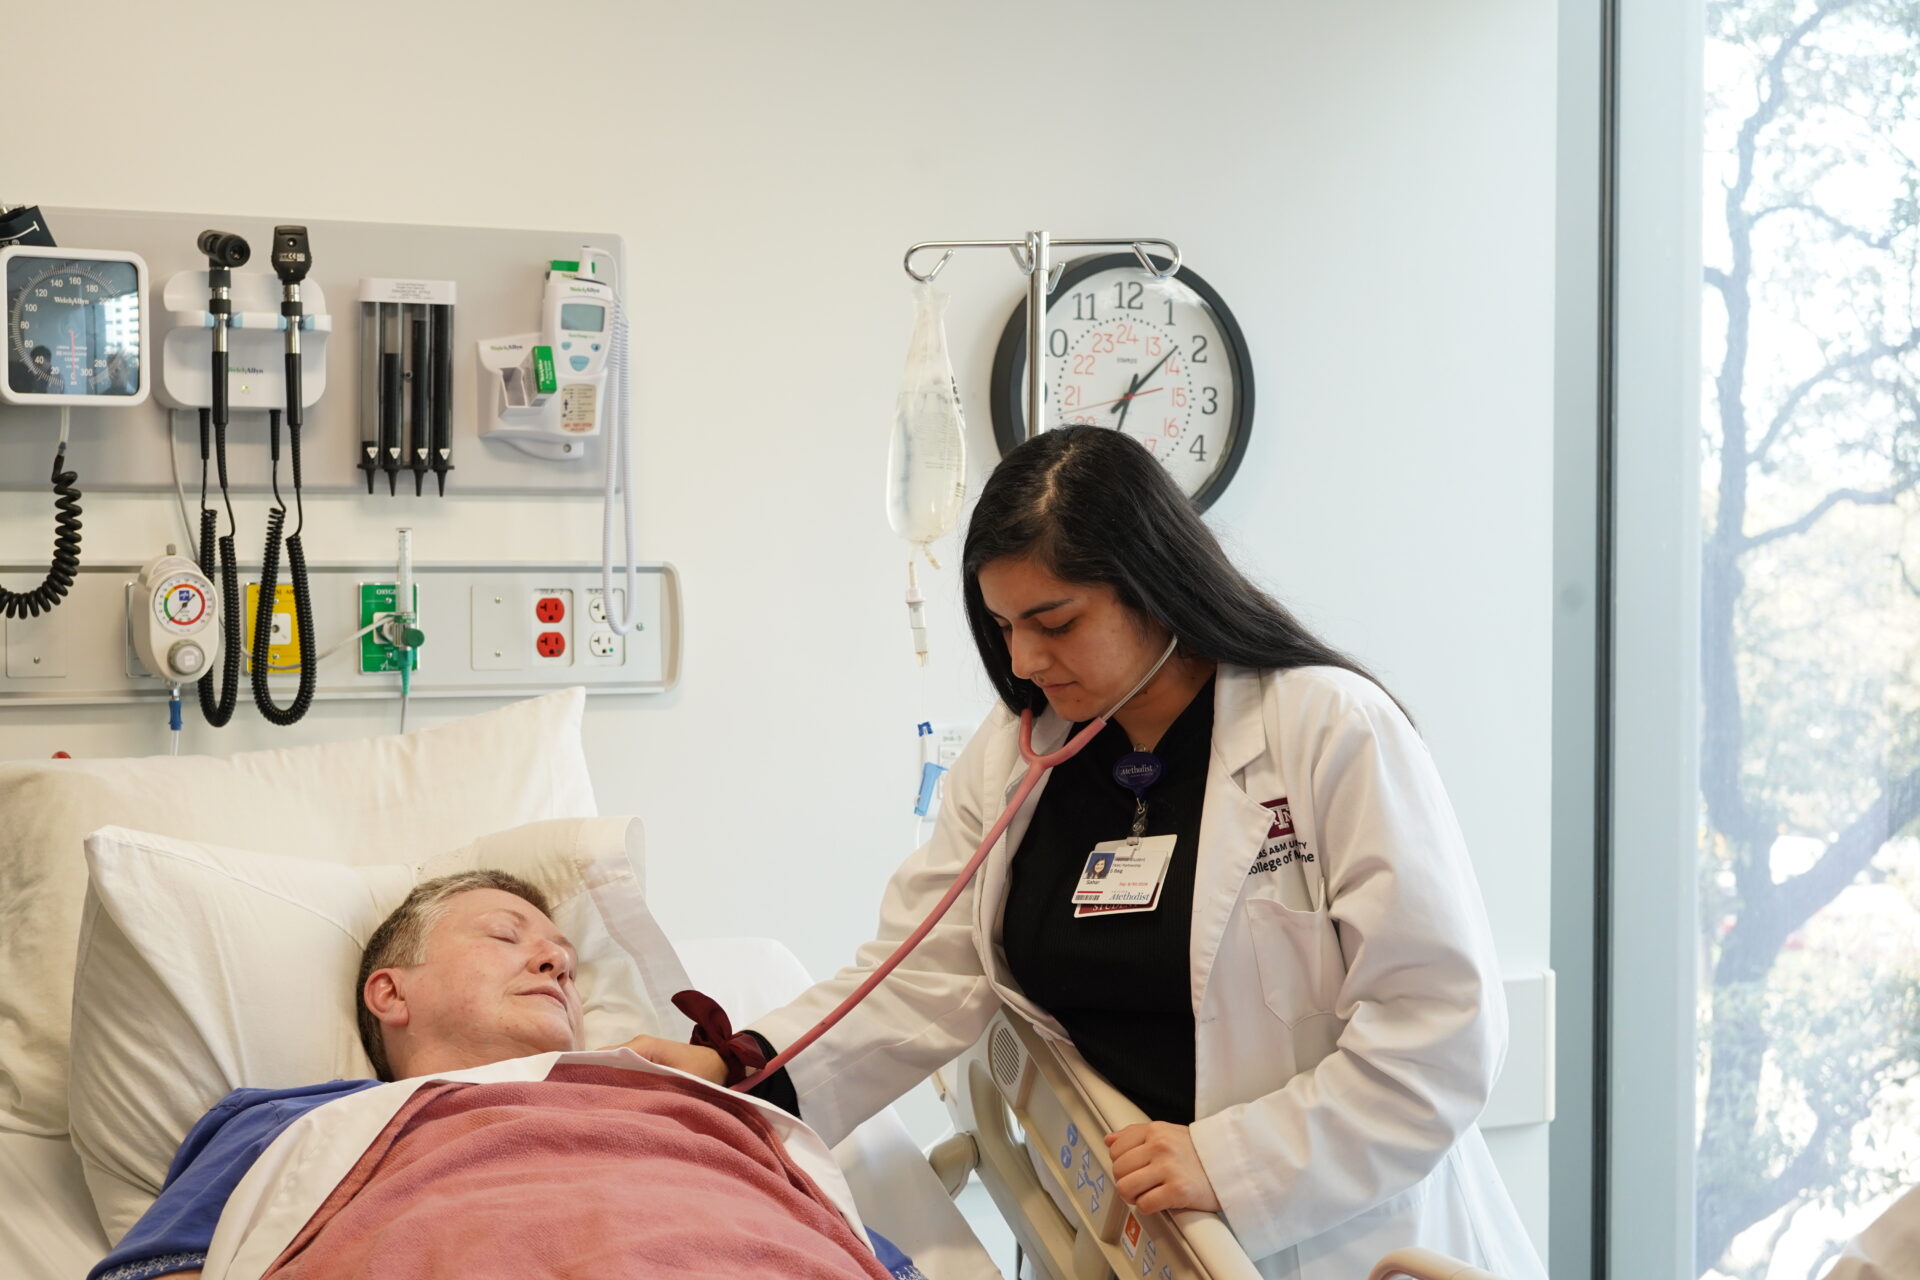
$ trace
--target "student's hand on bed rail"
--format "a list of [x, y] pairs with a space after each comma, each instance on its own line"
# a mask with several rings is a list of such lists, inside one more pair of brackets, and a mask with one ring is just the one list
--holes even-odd
[[1122, 1200], [1144, 1214], [1177, 1209], [1190, 1209], [1218, 1212], [1222, 1207], [1199, 1158], [1187, 1127], [1164, 1122], [1152, 1122], [1128, 1126], [1106, 1137], [1117, 1190]]
[[716, 1051], [680, 1042], [670, 1041], [647, 1035], [639, 1035], [621, 1045], [603, 1047], [609, 1049], [624, 1047], [651, 1061], [693, 1074], [716, 1084], [725, 1085], [728, 1073], [727, 1064]]

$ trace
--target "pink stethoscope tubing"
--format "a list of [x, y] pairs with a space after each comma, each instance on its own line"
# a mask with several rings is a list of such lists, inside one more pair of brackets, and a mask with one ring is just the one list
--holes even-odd
[[840, 1021], [894, 971], [940, 921], [969, 884], [1039, 781], [1053, 768], [1071, 759], [1106, 728], [1111, 718], [1155, 676], [1172, 655], [1178, 643], [1176, 637], [1146, 675], [1121, 700], [1055, 751], [1040, 756], [1032, 748], [1033, 711], [1022, 710], [1018, 752], [1029, 767], [1026, 775], [974, 853], [930, 913], [862, 983], [819, 1022], [753, 1074], [731, 1087], [745, 1092], [778, 1071]]

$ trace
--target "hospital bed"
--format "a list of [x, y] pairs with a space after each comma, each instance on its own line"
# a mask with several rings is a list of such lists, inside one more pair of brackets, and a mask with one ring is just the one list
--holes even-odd
[[[200, 762], [121, 761], [0, 766], [0, 1053], [14, 1078], [0, 1072], [0, 1276], [25, 1280], [72, 1280], [105, 1254], [109, 1246], [75, 1146], [43, 1118], [38, 1131], [7, 1116], [32, 1114], [21, 1088], [36, 1083], [17, 1055], [23, 1043], [66, 1049], [64, 1021], [40, 1029], [37, 1043], [21, 1029], [36, 1007], [18, 993], [75, 956], [78, 898], [86, 886], [76, 834], [150, 813], [183, 838], [220, 840], [265, 829], [264, 815], [277, 813], [282, 853], [333, 861], [369, 860], [366, 832], [377, 831], [388, 850], [413, 848], [436, 836], [461, 841], [528, 822], [595, 812], [579, 745], [580, 693], [569, 691], [414, 735]], [[834, 1150], [865, 1221], [900, 1246], [931, 1280], [989, 1280], [1002, 1275], [950, 1199], [975, 1168], [1021, 1244], [1029, 1274], [1048, 1280], [1102, 1280], [1111, 1275], [1177, 1280], [1241, 1280], [1258, 1274], [1218, 1217], [1204, 1212], [1134, 1216], [1115, 1197], [1100, 1135], [1144, 1117], [1067, 1049], [1051, 1045], [1010, 1013], [1001, 1013], [977, 1046], [935, 1079], [955, 1117], [959, 1135], [923, 1155], [890, 1108], [862, 1125]], [[790, 951], [771, 939], [719, 939], [678, 944], [687, 977], [745, 1023], [803, 990], [810, 978]], [[1491, 1280], [1454, 1262], [1411, 1254], [1383, 1263], [1373, 1280]], [[431, 813], [399, 802], [423, 794], [437, 797]], [[369, 774], [390, 784], [369, 790]]]
[[[973, 1235], [896, 1114], [889, 1110], [860, 1126], [835, 1151], [865, 1219], [909, 1253], [932, 1280], [994, 1280], [1002, 1274]], [[75, 1150], [66, 1139], [0, 1132], [0, 1275], [12, 1280], [76, 1280], [108, 1250]], [[738, 1009], [767, 1008], [802, 990], [809, 980], [797, 959], [782, 944], [764, 939], [723, 939], [686, 943], [679, 949], [695, 984]]]

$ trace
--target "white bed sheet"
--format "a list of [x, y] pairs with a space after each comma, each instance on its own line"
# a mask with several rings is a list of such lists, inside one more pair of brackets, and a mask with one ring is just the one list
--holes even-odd
[[[1003, 1276], [946, 1192], [897, 1115], [889, 1108], [858, 1127], [834, 1149], [865, 1223], [910, 1255], [930, 1280], [1003, 1280]], [[736, 1026], [750, 1025], [753, 1018], [794, 998], [813, 981], [796, 956], [779, 941], [763, 938], [701, 939], [675, 944], [692, 983], [727, 1009]]]

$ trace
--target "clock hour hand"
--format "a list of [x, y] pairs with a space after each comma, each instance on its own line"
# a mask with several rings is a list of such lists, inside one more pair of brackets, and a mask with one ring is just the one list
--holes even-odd
[[1118, 430], [1123, 428], [1127, 412], [1141, 382], [1141, 378], [1136, 376], [1131, 379], [1126, 394], [1113, 405], [1108, 407], [1110, 413], [1117, 412], [1119, 416], [1113, 429]]

